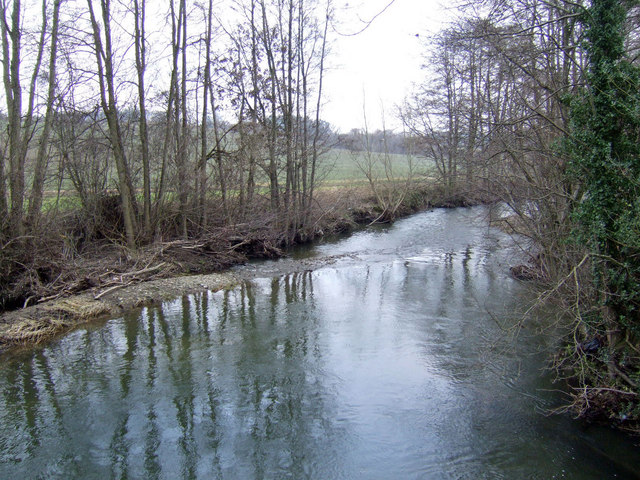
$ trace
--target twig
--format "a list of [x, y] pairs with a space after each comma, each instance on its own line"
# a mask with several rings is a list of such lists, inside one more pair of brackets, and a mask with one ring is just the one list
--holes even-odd
[[590, 388], [589, 390], [598, 392], [603, 391], [607, 391], [619, 394], [625, 395], [638, 396], [639, 394], [635, 392], [629, 392], [611, 388], [599, 387], [597, 388]]
[[4, 250], [9, 247], [12, 243], [32, 238], [36, 238], [35, 236], [29, 235], [24, 235], [26, 236], [22, 236], [16, 237], [10, 240], [6, 243], [2, 245], [0, 245], [0, 250]]
[[248, 239], [244, 240], [239, 243], [232, 245], [228, 247], [228, 250], [234, 251], [238, 248], [251, 243], [252, 239]]
[[113, 286], [94, 296], [94, 300], [98, 300], [99, 299], [108, 293], [109, 293], [118, 289], [126, 287], [134, 283], [133, 281], [128, 281], [130, 282], [120, 284]]
[[535, 305], [531, 306], [523, 315], [526, 316], [538, 305], [544, 302], [562, 287], [586, 261], [590, 258], [590, 254], [586, 254], [583, 258], [577, 265], [573, 267], [572, 271], [559, 282], [550, 290], [544, 292], [538, 300]]
[[33, 296], [29, 296], [25, 301], [23, 305], [23, 309], [27, 307], [30, 301], [36, 297], [32, 295]]
[[637, 383], [633, 381], [630, 377], [623, 372], [614, 364], [613, 367], [614, 372], [621, 378], [629, 385], [632, 387], [637, 389], [638, 387]]
[[371, 226], [378, 222], [387, 212], [389, 210], [385, 208], [385, 209], [377, 218], [370, 222], [367, 226]]
[[57, 298], [58, 298], [64, 294], [64, 291], [59, 292], [59, 293], [45, 297], [43, 297], [37, 300], [37, 303], [41, 303], [56, 299]]
[[124, 273], [119, 275], [121, 278], [124, 277], [134, 276], [146, 273], [149, 273], [160, 269], [167, 264], [165, 263], [167, 262], [162, 262], [157, 265], [153, 267], [145, 267], [144, 269], [137, 271]]
[[194, 250], [200, 248], [206, 247], [206, 244], [195, 244], [193, 245], [183, 245], [179, 247], [186, 250]]

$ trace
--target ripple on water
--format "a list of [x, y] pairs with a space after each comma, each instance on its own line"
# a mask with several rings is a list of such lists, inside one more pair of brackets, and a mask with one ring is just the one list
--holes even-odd
[[502, 331], [529, 296], [523, 287], [508, 276], [509, 237], [480, 223], [484, 209], [432, 211], [307, 251], [300, 262], [293, 259], [250, 266], [249, 280], [232, 290], [187, 296], [108, 323], [103, 328], [81, 329], [38, 352], [0, 364], [0, 478], [320, 478], [324, 479], [505, 478], [635, 478], [628, 465], [638, 464], [638, 452], [624, 437], [596, 430], [582, 430], [568, 418], [540, 416], [539, 411], [555, 402], [548, 380], [540, 377], [542, 339], [524, 332], [516, 342]]

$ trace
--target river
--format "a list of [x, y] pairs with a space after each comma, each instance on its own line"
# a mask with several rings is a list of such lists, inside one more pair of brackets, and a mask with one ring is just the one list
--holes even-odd
[[470, 479], [639, 478], [640, 450], [631, 438], [606, 428], [588, 427], [566, 415], [547, 415], [549, 410], [562, 404], [563, 396], [544, 369], [547, 356], [554, 347], [552, 334], [539, 332], [555, 322], [553, 312], [529, 319], [521, 329], [512, 329], [535, 296], [527, 286], [509, 277], [508, 267], [522, 255], [507, 235], [487, 227], [486, 208], [435, 210], [397, 221], [393, 226], [369, 228], [351, 236], [300, 249], [281, 261], [257, 262], [236, 269], [245, 282], [232, 290], [197, 294], [131, 312], [125, 316], [78, 329], [41, 349], [2, 357], [0, 368], [0, 479], [34, 478], [373, 479]]

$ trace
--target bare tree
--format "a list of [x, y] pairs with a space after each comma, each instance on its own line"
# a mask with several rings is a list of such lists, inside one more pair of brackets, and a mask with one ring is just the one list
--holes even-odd
[[[136, 234], [135, 203], [128, 164], [126, 159], [115, 91], [115, 83], [112, 46], [111, 25], [110, 0], [100, 0], [104, 33], [102, 34], [94, 12], [92, 0], [87, 0], [93, 34], [96, 63], [102, 110], [107, 120], [109, 131], [109, 139], [112, 149], [117, 170], [127, 245], [134, 250], [136, 246]], [[104, 34], [104, 46], [102, 36]]]
[[[208, 144], [207, 140], [208, 122], [208, 108], [209, 94], [213, 95], [211, 77], [211, 67], [212, 59], [211, 54], [213, 15], [213, 1], [209, 0], [208, 7], [206, 11], [206, 31], [204, 35], [205, 50], [204, 61], [202, 113], [200, 129], [201, 143], [200, 157], [198, 162], [196, 179], [197, 183], [198, 214], [200, 217], [200, 225], [206, 228], [207, 220], [206, 204], [207, 186], [207, 176]], [[212, 113], [215, 118], [215, 104], [212, 97]], [[226, 202], [226, 197], [222, 202]]]
[[[39, 217], [42, 207], [44, 183], [46, 178], [47, 154], [49, 147], [49, 140], [54, 111], [55, 91], [57, 83], [57, 71], [56, 67], [58, 44], [58, 37], [60, 18], [60, 8], [63, 0], [54, 0], [53, 5], [50, 47], [48, 77], [48, 87], [46, 101], [46, 110], [44, 116], [44, 122], [40, 136], [34, 171], [31, 198], [29, 204], [28, 224], [34, 225]], [[42, 10], [42, 15], [44, 19], [48, 18], [46, 6], [46, 1], [43, 1]]]
[[398, 210], [411, 190], [414, 180], [414, 170], [413, 159], [411, 155], [404, 155], [405, 167], [402, 172], [398, 172], [400, 165], [394, 165], [387, 143], [386, 128], [382, 129], [382, 144], [377, 149], [372, 145], [371, 136], [368, 130], [367, 118], [365, 110], [364, 117], [365, 128], [360, 137], [361, 144], [352, 152], [357, 166], [366, 177], [380, 213], [372, 223], [380, 222], [389, 222], [395, 220]]
[[139, 126], [139, 139], [141, 150], [143, 173], [143, 230], [146, 238], [151, 234], [151, 181], [149, 147], [149, 138], [147, 120], [146, 95], [145, 82], [145, 73], [147, 65], [145, 25], [146, 11], [146, 0], [134, 0], [134, 5], [135, 29], [134, 33], [135, 55], [136, 68], [138, 80], [138, 100], [140, 113]]
[[29, 86], [26, 110], [23, 118], [23, 89], [21, 84], [22, 42], [22, 5], [20, 0], [13, 0], [11, 7], [11, 23], [8, 19], [9, 7], [8, 1], [4, 0], [0, 3], [2, 14], [0, 30], [2, 35], [3, 55], [3, 76], [8, 115], [9, 171], [9, 184], [11, 205], [9, 222], [12, 230], [18, 237], [25, 233], [23, 220], [25, 188], [25, 165], [29, 143], [33, 136], [34, 131], [33, 116], [37, 82], [43, 55], [47, 21], [46, 16], [43, 16], [43, 22], [37, 47], [36, 59], [33, 68]]

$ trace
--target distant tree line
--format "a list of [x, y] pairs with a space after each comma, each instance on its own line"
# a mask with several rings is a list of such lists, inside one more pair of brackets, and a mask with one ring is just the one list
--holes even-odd
[[[404, 132], [399, 132], [392, 130], [377, 130], [373, 132], [367, 132], [362, 129], [353, 129], [347, 133], [337, 134], [336, 143], [336, 148], [345, 149], [351, 151], [365, 151], [367, 148], [374, 152], [385, 152], [395, 154], [407, 155], [412, 153], [411, 141]], [[363, 141], [364, 137], [367, 137], [367, 142]]]

